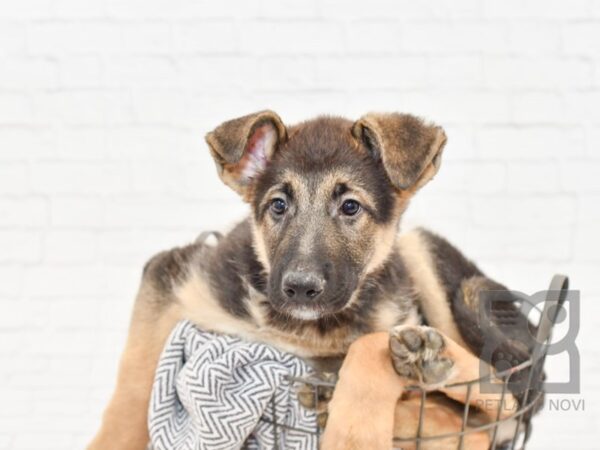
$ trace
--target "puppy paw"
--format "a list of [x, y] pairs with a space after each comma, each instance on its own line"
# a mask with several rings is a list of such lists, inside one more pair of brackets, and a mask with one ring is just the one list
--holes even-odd
[[393, 366], [398, 374], [425, 386], [442, 385], [450, 377], [454, 364], [452, 360], [442, 355], [445, 347], [444, 337], [435, 329], [425, 326], [418, 326], [402, 325], [394, 328], [390, 333], [390, 339], [389, 343]]

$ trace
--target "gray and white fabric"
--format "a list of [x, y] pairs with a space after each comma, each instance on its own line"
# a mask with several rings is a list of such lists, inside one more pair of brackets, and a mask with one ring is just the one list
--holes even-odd
[[[308, 376], [312, 371], [305, 362], [295, 356], [263, 344], [247, 342], [235, 337], [202, 331], [187, 321], [182, 321], [173, 330], [160, 358], [154, 382], [149, 410], [149, 427], [152, 449], [157, 450], [270, 449], [274, 448], [306, 450], [318, 448], [317, 437], [313, 434], [316, 428], [315, 413], [301, 406], [286, 376]], [[275, 433], [273, 425], [273, 408], [279, 425]]]

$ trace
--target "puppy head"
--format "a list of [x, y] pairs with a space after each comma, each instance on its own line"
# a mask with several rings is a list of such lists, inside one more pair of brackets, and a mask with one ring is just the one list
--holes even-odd
[[277, 312], [308, 321], [336, 314], [351, 306], [355, 298], [354, 294], [366, 276], [379, 268], [392, 251], [398, 224], [411, 196], [437, 172], [446, 138], [442, 129], [405, 114], [368, 114], [353, 123], [342, 118], [322, 117], [286, 128], [274, 112], [264, 111], [226, 122], [206, 136], [221, 179], [252, 205], [255, 252], [268, 273], [268, 301]]

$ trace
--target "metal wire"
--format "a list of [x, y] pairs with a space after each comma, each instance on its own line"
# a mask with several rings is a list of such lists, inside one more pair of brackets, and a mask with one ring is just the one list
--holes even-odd
[[[524, 407], [520, 407], [514, 414], [505, 418], [479, 426], [470, 428], [464, 431], [443, 434], [432, 436], [427, 436], [419, 438], [420, 441], [428, 441], [443, 440], [454, 437], [458, 437], [472, 433], [474, 433], [491, 430], [495, 426], [519, 417], [528, 412], [542, 396], [542, 392], [539, 392], [529, 404]], [[416, 439], [406, 438], [394, 438], [394, 443], [416, 443]]]
[[464, 439], [468, 418], [470, 403], [472, 388], [472, 384], [467, 385], [467, 392], [466, 396], [461, 427], [461, 433], [459, 439], [459, 450], [464, 450]]
[[422, 431], [424, 416], [424, 409], [426, 401], [427, 393], [425, 389], [421, 389], [421, 394], [419, 414], [419, 418], [417, 430], [416, 441], [416, 450], [420, 450], [421, 444]]
[[495, 419], [495, 423], [492, 440], [492, 445], [491, 450], [496, 450], [497, 442], [498, 427], [499, 421], [504, 404], [505, 397], [508, 384], [508, 379], [509, 381], [510, 376], [506, 376], [508, 377], [504, 377], [502, 391], [498, 409], [497, 414]]
[[[528, 395], [515, 412], [502, 419], [502, 412], [508, 387], [511, 377], [531, 367], [531, 360], [498, 374], [503, 381], [500, 400], [495, 420], [479, 426], [467, 428], [467, 424], [473, 385], [490, 379], [486, 376], [481, 379], [452, 384], [447, 387], [466, 387], [467, 391], [463, 413], [461, 430], [457, 432], [440, 434], [431, 436], [423, 436], [423, 424], [425, 416], [425, 405], [427, 397], [427, 391], [417, 386], [409, 386], [406, 390], [420, 390], [419, 419], [416, 434], [413, 438], [394, 438], [393, 445], [412, 444], [418, 450], [420, 450], [424, 442], [442, 441], [452, 438], [459, 438], [459, 443], [457, 448], [461, 450], [465, 448], [464, 440], [466, 436], [472, 433], [487, 432], [492, 432], [491, 445], [492, 450], [497, 449], [497, 429], [501, 424], [516, 419], [519, 424], [515, 429], [515, 433], [512, 441], [511, 448], [517, 450], [515, 446], [521, 433], [520, 429], [524, 416], [536, 405], [543, 395], [542, 391], [535, 392], [533, 396]], [[305, 430], [289, 426], [277, 420], [275, 399], [273, 398], [270, 405], [273, 419], [262, 418], [261, 421], [273, 425], [274, 449], [280, 449], [280, 430], [294, 430], [315, 436], [319, 439], [320, 433], [318, 423], [313, 430]], [[336, 383], [313, 378], [286, 377], [290, 382], [290, 390], [294, 383], [301, 383], [311, 388], [317, 406], [319, 387], [334, 387]], [[530, 370], [530, 374], [535, 371]]]
[[277, 420], [276, 409], [275, 397], [274, 395], [271, 399], [271, 408], [273, 419], [272, 424], [274, 443], [274, 449], [279, 449], [279, 444], [278, 427], [279, 425]]
[[[532, 389], [534, 378], [543, 376], [543, 369], [553, 326], [556, 318], [550, 316], [551, 308], [556, 308], [564, 301], [568, 284], [566, 277], [555, 276], [550, 288], [558, 292], [548, 298], [541, 313], [540, 322], [538, 327], [537, 344], [530, 359], [510, 368], [494, 374], [489, 374], [473, 380], [447, 385], [446, 388], [467, 388], [460, 431], [429, 436], [423, 436], [423, 431], [427, 390], [417, 386], [408, 386], [405, 390], [418, 390], [420, 394], [419, 417], [415, 436], [411, 438], [393, 438], [393, 445], [411, 444], [420, 450], [423, 443], [458, 438], [457, 450], [465, 450], [465, 437], [472, 433], [491, 432], [490, 450], [496, 450], [498, 445], [498, 427], [504, 423], [516, 420], [516, 425], [510, 448], [515, 450], [520, 437], [523, 437], [520, 449], [524, 449], [530, 433], [530, 412], [540, 401], [544, 393], [542, 388]], [[496, 382], [500, 380], [503, 384], [495, 420], [478, 426], [468, 426], [472, 390], [474, 385], [487, 382]], [[504, 408], [509, 384], [515, 375], [528, 376], [523, 398], [514, 412], [503, 417], [502, 411]], [[271, 401], [272, 420], [264, 417], [260, 420], [273, 425], [274, 448], [279, 449], [282, 430], [294, 430], [319, 437], [321, 433], [319, 426], [317, 413], [315, 413], [315, 430], [307, 430], [291, 427], [278, 421], [274, 396]], [[335, 387], [335, 382], [312, 377], [305, 378], [288, 376], [289, 388], [293, 389], [294, 385], [301, 384], [312, 389], [315, 406], [318, 410], [319, 402], [319, 389]], [[540, 378], [534, 386], [539, 385]]]

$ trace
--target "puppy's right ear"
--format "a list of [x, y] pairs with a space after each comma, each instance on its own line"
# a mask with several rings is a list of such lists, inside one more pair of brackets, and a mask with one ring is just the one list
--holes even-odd
[[287, 138], [287, 131], [278, 115], [272, 111], [266, 110], [225, 122], [206, 135], [206, 141], [210, 148], [211, 154], [216, 164], [219, 175], [224, 183], [246, 198], [252, 182], [266, 167], [280, 143]]

